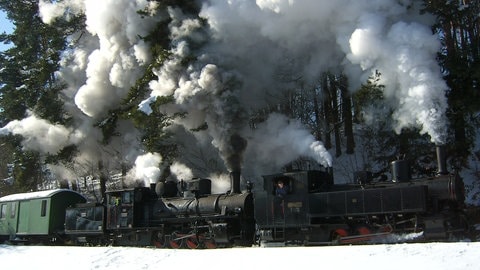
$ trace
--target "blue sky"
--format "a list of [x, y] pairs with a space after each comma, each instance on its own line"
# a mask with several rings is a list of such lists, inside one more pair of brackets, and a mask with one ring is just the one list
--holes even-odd
[[[7, 33], [11, 33], [13, 30], [13, 24], [6, 18], [6, 14], [2, 11], [0, 9], [0, 33], [7, 32]], [[6, 46], [2, 43], [0, 43], [0, 51], [2, 51], [9, 47], [7, 46]]]

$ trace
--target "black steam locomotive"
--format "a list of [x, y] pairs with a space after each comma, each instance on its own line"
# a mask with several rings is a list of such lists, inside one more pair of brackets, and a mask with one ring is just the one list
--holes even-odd
[[66, 220], [65, 233], [80, 243], [112, 243], [116, 245], [137, 246], [150, 246], [176, 248], [186, 247], [194, 249], [199, 247], [214, 248], [218, 246], [223, 247], [235, 245], [252, 245], [255, 234], [253, 192], [240, 193], [240, 175], [232, 173], [233, 189], [227, 194], [211, 194], [211, 179], [198, 179], [179, 185], [183, 188], [178, 191], [177, 184], [172, 182], [160, 183], [155, 186], [112, 191], [106, 193], [106, 205], [98, 204], [79, 204], [66, 210]]
[[[331, 169], [312, 171], [298, 171], [265, 176], [261, 191], [252, 192], [252, 186], [248, 183], [246, 191], [240, 192], [240, 172], [231, 172], [231, 190], [223, 194], [211, 194], [211, 181], [207, 179], [198, 179], [179, 185], [170, 182], [160, 183], [153, 187], [141, 187], [107, 192], [105, 203], [80, 203], [70, 206], [65, 203], [65, 229], [55, 231], [55, 239], [62, 239], [79, 244], [107, 244], [131, 246], [150, 246], [174, 248], [207, 248], [241, 246], [249, 246], [261, 243], [273, 243], [305, 245], [356, 243], [383, 241], [394, 235], [408, 234], [416, 236], [415, 241], [450, 240], [460, 237], [468, 231], [468, 225], [463, 211], [464, 205], [463, 182], [459, 177], [446, 171], [445, 154], [443, 148], [437, 147], [438, 173], [433, 177], [411, 180], [407, 162], [403, 160], [392, 161], [392, 181], [373, 181], [370, 172], [357, 172], [354, 184], [334, 184]], [[276, 197], [275, 188], [279, 180], [285, 184], [288, 193], [282, 198]], [[30, 235], [22, 235], [23, 239], [35, 239]]]
[[[255, 194], [255, 217], [261, 241], [277, 241], [316, 245], [320, 244], [398, 241], [403, 238], [408, 241], [409, 237], [417, 237], [416, 241], [451, 240], [462, 238], [468, 230], [468, 223], [463, 212], [464, 204], [464, 183], [458, 175], [450, 174], [446, 171], [444, 147], [437, 147], [437, 154], [439, 169], [437, 175], [427, 178], [411, 180], [407, 160], [398, 160], [391, 163], [393, 180], [388, 182], [373, 182], [371, 172], [356, 172], [355, 184], [334, 184], [331, 173], [319, 171], [308, 171], [287, 173], [265, 176], [263, 191]], [[289, 186], [289, 193], [283, 201], [276, 202], [274, 198], [274, 187], [279, 180]]]

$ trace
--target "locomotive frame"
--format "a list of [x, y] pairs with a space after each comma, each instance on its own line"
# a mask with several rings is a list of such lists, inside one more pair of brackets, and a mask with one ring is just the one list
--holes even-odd
[[[392, 161], [392, 181], [373, 182], [370, 172], [357, 172], [354, 184], [335, 184], [331, 168], [325, 170], [288, 172], [263, 176], [263, 188], [252, 193], [252, 186], [247, 184], [247, 191], [240, 192], [240, 172], [231, 172], [231, 191], [219, 194], [211, 194], [211, 179], [197, 179], [179, 184], [168, 182], [149, 187], [140, 187], [108, 191], [103, 203], [87, 203], [78, 193], [74, 200], [51, 200], [51, 207], [61, 209], [62, 213], [51, 211], [52, 219], [63, 220], [65, 226], [47, 231], [41, 236], [33, 232], [22, 234], [13, 225], [6, 229], [11, 220], [7, 219], [8, 206], [25, 199], [15, 200], [15, 194], [0, 198], [2, 213], [0, 219], [0, 240], [86, 245], [155, 246], [161, 248], [208, 248], [242, 246], [251, 246], [255, 244], [296, 245], [319, 245], [365, 243], [392, 241], [391, 236], [408, 234], [417, 238], [404, 238], [411, 241], [436, 241], [441, 240], [454, 241], [470, 232], [465, 214], [463, 182], [459, 175], [446, 172], [444, 147], [437, 147], [438, 171], [434, 176], [418, 179], [411, 179], [407, 162], [403, 160]], [[280, 179], [289, 189], [284, 199], [276, 198], [275, 186]], [[31, 193], [27, 197], [35, 198], [41, 194], [72, 193], [66, 190]], [[16, 198], [25, 198], [23, 194]]]

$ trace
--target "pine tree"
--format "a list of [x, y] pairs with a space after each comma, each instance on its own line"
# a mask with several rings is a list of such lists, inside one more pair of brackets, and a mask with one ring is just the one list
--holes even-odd
[[457, 162], [456, 167], [462, 167], [466, 165], [468, 155], [470, 154], [473, 146], [476, 129], [479, 123], [475, 116], [480, 108], [480, 93], [478, 87], [478, 82], [480, 78], [480, 23], [478, 19], [478, 15], [480, 11], [480, 1], [465, 0], [463, 1], [425, 1], [425, 11], [432, 13], [436, 16], [436, 23], [433, 27], [434, 32], [439, 33], [443, 47], [439, 57], [439, 62], [443, 70], [447, 84], [450, 89], [447, 94], [449, 105], [448, 115], [453, 132], [452, 136], [455, 146], [455, 150], [450, 152], [455, 153]]
[[[1, 42], [11, 45], [11, 47], [0, 54], [0, 98], [0, 122], [2, 126], [11, 121], [25, 118], [30, 112], [53, 123], [65, 124], [68, 120], [64, 115], [63, 104], [58, 95], [64, 86], [57, 82], [55, 74], [59, 67], [60, 54], [66, 49], [66, 38], [75, 26], [81, 25], [81, 21], [73, 20], [71, 22], [59, 21], [55, 24], [49, 25], [44, 24], [39, 16], [38, 0], [24, 0], [14, 1], [0, 0], [0, 8], [6, 12], [8, 19], [15, 25], [13, 33], [4, 33], [0, 35]], [[20, 147], [21, 140], [14, 136], [6, 143], [15, 149], [14, 174], [16, 189], [20, 191], [35, 190], [42, 179], [41, 160], [39, 153], [32, 151], [26, 151]]]

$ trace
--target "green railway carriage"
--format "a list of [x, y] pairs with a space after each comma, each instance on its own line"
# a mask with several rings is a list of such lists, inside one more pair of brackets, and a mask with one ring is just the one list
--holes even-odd
[[86, 202], [86, 199], [80, 194], [74, 191], [66, 189], [49, 190], [36, 192], [17, 194], [5, 196], [0, 198], [0, 242], [8, 241], [20, 241], [43, 242], [43, 243], [57, 241], [59, 236], [63, 235], [64, 231], [65, 218], [66, 208], [74, 204]]

